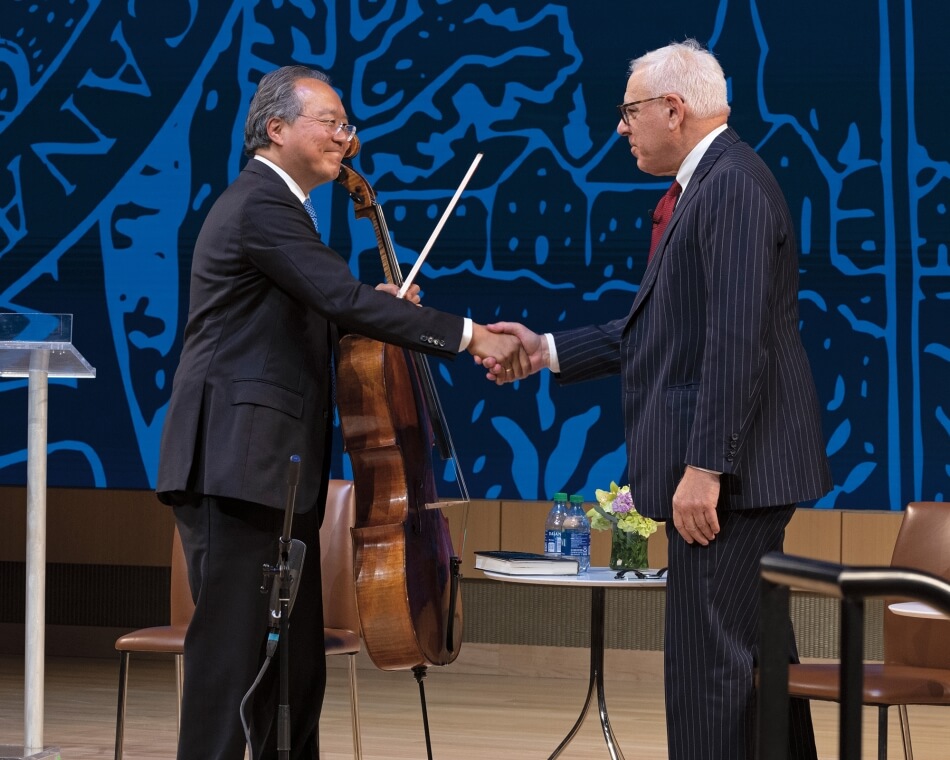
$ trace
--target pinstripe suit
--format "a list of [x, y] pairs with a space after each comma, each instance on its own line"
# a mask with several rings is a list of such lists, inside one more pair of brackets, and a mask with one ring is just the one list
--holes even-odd
[[[773, 175], [752, 149], [729, 128], [716, 137], [700, 161], [648, 266], [629, 315], [609, 323], [554, 334], [562, 382], [571, 382], [621, 374], [630, 484], [637, 508], [647, 516], [666, 521], [670, 541], [670, 583], [667, 602], [666, 657], [667, 718], [671, 758], [743, 758], [752, 714], [752, 662], [757, 644], [757, 563], [764, 552], [781, 548], [784, 529], [796, 502], [819, 497], [831, 487], [814, 384], [798, 330], [798, 250], [790, 212]], [[687, 544], [672, 527], [672, 497], [687, 464], [720, 473], [719, 534], [708, 547]], [[797, 733], [805, 737], [806, 757], [810, 726], [804, 719]]]

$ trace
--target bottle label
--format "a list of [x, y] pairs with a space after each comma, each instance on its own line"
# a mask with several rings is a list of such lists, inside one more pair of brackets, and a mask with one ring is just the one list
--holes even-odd
[[572, 531], [564, 531], [562, 547], [562, 555], [580, 558], [589, 556], [590, 538], [590, 534], [586, 532]]
[[558, 555], [562, 553], [562, 530], [545, 530], [544, 553]]

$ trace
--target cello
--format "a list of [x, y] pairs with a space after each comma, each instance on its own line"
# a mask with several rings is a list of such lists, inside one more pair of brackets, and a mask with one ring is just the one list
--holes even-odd
[[[356, 501], [356, 524], [352, 530], [357, 601], [364, 643], [372, 662], [382, 670], [412, 670], [419, 685], [427, 747], [431, 759], [423, 680], [428, 665], [447, 665], [457, 658], [462, 640], [461, 561], [454, 553], [447, 520], [440, 508], [432, 465], [433, 438], [443, 459], [456, 457], [425, 355], [354, 334], [342, 337], [337, 372], [336, 398], [344, 444], [352, 463]], [[387, 283], [402, 285], [402, 277], [382, 211], [367, 180], [352, 168], [343, 164], [337, 181], [347, 189], [353, 202], [355, 217], [372, 221]], [[469, 501], [461, 473], [456, 471], [464, 502]], [[346, 153], [351, 158], [358, 150], [358, 144]]]

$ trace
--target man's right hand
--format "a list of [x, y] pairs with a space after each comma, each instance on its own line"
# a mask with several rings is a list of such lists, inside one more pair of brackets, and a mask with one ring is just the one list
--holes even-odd
[[531, 364], [528, 355], [517, 336], [499, 331], [490, 331], [484, 326], [473, 322], [473, 331], [472, 338], [466, 350], [474, 356], [476, 362], [489, 369], [488, 378], [499, 385], [526, 377], [529, 373]]
[[513, 381], [537, 372], [549, 366], [549, 357], [547, 341], [543, 336], [535, 333], [520, 323], [510, 322], [499, 322], [484, 326], [489, 331], [496, 334], [503, 334], [515, 336], [519, 340], [527, 358], [527, 367], [522, 376], [518, 377], [504, 371], [504, 367], [499, 367], [498, 363], [494, 357], [482, 358], [476, 356], [476, 362], [488, 369], [486, 378], [500, 384]]

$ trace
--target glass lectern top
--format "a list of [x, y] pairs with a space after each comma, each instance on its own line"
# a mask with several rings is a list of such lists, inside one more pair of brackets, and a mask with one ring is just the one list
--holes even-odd
[[0, 313], [0, 377], [28, 377], [31, 369], [40, 369], [52, 377], [95, 378], [95, 370], [72, 345], [72, 314], [16, 313]]

